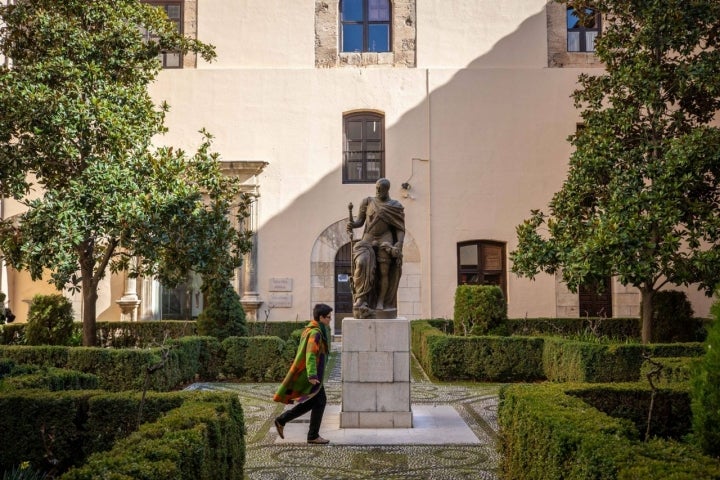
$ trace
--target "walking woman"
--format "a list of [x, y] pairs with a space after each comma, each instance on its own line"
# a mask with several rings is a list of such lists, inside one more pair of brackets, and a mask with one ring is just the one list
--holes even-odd
[[326, 396], [323, 384], [323, 377], [329, 351], [328, 330], [331, 320], [332, 308], [325, 304], [316, 304], [313, 310], [313, 319], [306, 326], [303, 332], [294, 361], [280, 386], [273, 397], [274, 401], [286, 404], [298, 403], [292, 408], [285, 411], [275, 419], [274, 423], [280, 438], [284, 439], [284, 428], [287, 423], [310, 411], [310, 422], [307, 437], [308, 444], [326, 444], [330, 441], [318, 435], [326, 403]]

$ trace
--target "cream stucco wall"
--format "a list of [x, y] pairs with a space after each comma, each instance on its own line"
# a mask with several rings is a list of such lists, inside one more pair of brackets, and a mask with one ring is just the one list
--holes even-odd
[[[269, 320], [307, 319], [320, 288], [313, 271], [318, 249], [343, 244], [342, 238], [323, 243], [331, 231], [340, 236], [349, 201], [358, 206], [362, 197], [374, 195], [374, 185], [342, 185], [342, 114], [348, 111], [370, 109], [385, 114], [386, 142], [386, 175], [392, 183], [391, 195], [404, 203], [407, 227], [418, 261], [412, 267], [413, 280], [400, 313], [412, 318], [451, 317], [457, 278], [456, 243], [478, 239], [506, 242], [506, 254], [516, 247], [515, 227], [535, 208], [546, 209], [552, 194], [562, 186], [571, 149], [565, 138], [574, 131], [579, 118], [570, 98], [580, 68], [548, 68], [546, 0], [418, 0], [416, 10], [416, 68], [383, 66], [330, 68], [315, 68], [315, 0], [197, 0], [197, 31], [199, 39], [216, 45], [219, 59], [211, 64], [198, 60], [198, 67], [163, 71], [151, 89], [154, 99], [167, 101], [172, 108], [167, 117], [168, 134], [157, 141], [192, 150], [200, 141], [199, 129], [205, 127], [215, 136], [214, 148], [225, 159], [269, 162], [256, 179], [260, 195], [257, 206], [257, 287], [264, 311], [271, 296], [269, 285], [273, 278], [292, 278], [292, 307], [270, 308]], [[509, 316], [556, 316], [558, 291], [553, 276], [541, 275], [533, 282], [507, 274]], [[106, 288], [101, 318], [120, 314], [113, 302], [122, 295], [122, 280], [114, 279]], [[690, 290], [697, 315], [707, 315], [710, 301]], [[405, 198], [399, 186], [406, 181], [412, 186]]]

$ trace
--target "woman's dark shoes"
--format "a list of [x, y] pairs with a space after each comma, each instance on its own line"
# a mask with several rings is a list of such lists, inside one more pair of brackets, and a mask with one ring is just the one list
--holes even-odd
[[307, 444], [320, 444], [322, 445], [330, 443], [328, 442], [330, 441], [322, 437], [318, 436], [317, 438], [310, 440], [308, 440]]
[[274, 424], [278, 434], [281, 439], [284, 439], [284, 425], [281, 424], [277, 418], [274, 420]]

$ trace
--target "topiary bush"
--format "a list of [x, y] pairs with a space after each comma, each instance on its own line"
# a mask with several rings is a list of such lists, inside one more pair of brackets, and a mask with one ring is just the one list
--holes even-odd
[[59, 293], [51, 295], [34, 295], [29, 310], [25, 338], [28, 345], [66, 345], [70, 342], [73, 331], [73, 310], [70, 301]]
[[696, 442], [705, 453], [712, 456], [720, 457], [720, 303], [716, 303], [713, 307], [713, 312], [715, 319], [708, 328], [708, 333], [706, 343], [706, 351], [701, 360], [693, 365], [691, 376], [691, 405], [693, 416], [693, 434]]
[[197, 324], [197, 334], [203, 336], [213, 336], [221, 340], [233, 336], [247, 336], [246, 317], [239, 296], [230, 283], [225, 283], [218, 285], [211, 285], [208, 290], [208, 302], [206, 307], [198, 317]]
[[5, 293], [0, 292], [0, 325], [13, 322], [16, 316], [11, 312], [10, 308], [5, 307], [4, 305], [6, 297]]
[[497, 286], [483, 285], [461, 285], [456, 288], [454, 307], [454, 334], [459, 335], [471, 335], [504, 334], [503, 328], [507, 319], [507, 305], [501, 289]]
[[653, 303], [653, 314], [652, 343], [684, 342], [693, 341], [697, 330], [697, 325], [693, 318], [693, 309], [684, 292], [670, 290], [657, 292], [654, 296]]

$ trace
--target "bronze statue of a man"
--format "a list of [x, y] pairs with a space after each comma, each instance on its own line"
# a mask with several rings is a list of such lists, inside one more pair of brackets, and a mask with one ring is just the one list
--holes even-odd
[[397, 318], [397, 291], [402, 270], [402, 249], [405, 235], [404, 216], [404, 209], [400, 202], [389, 197], [390, 182], [383, 178], [376, 181], [376, 196], [362, 199], [357, 220], [352, 219], [352, 204], [349, 205], [350, 213], [346, 231], [351, 234], [354, 228], [365, 226], [361, 239], [353, 243], [352, 254], [352, 269], [353, 315], [357, 318]]

